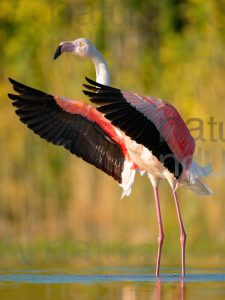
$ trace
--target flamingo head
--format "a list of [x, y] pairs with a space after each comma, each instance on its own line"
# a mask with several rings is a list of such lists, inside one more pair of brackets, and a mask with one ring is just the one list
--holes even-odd
[[56, 50], [54, 55], [54, 59], [58, 58], [63, 52], [70, 52], [74, 54], [75, 55], [85, 58], [94, 56], [97, 50], [90, 40], [89, 40], [85, 38], [80, 38], [73, 41], [69, 41], [61, 42]]

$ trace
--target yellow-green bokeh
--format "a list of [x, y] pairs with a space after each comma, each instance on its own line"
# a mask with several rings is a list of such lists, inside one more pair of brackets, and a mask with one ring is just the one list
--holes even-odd
[[[214, 191], [215, 195], [208, 197], [200, 197], [181, 188], [179, 192], [181, 209], [188, 236], [187, 249], [189, 264], [200, 261], [204, 266], [214, 262], [224, 265], [225, 238], [224, 217], [225, 134], [223, 129], [225, 106], [225, 16], [222, 1], [184, 0], [140, 1], [136, 0], [116, 1], [111, 0], [105, 1], [70, 1], [0, 0], [0, 155], [1, 159], [0, 178], [0, 241], [1, 262], [9, 260], [20, 260], [23, 252], [30, 253], [32, 259], [39, 259], [43, 252], [62, 253], [64, 245], [69, 257], [81, 252], [79, 246], [85, 252], [90, 245], [94, 252], [101, 248], [101, 255], [107, 261], [107, 254], [120, 253], [126, 258], [128, 251], [132, 259], [144, 257], [143, 263], [154, 262], [157, 239], [157, 224], [152, 189], [147, 179], [137, 176], [132, 195], [120, 202], [120, 190], [116, 182], [98, 170], [73, 156], [64, 149], [49, 144], [32, 133], [18, 119], [7, 95], [11, 88], [7, 78], [12, 77], [26, 84], [54, 94], [87, 100], [82, 93], [82, 84], [85, 75], [95, 79], [94, 68], [91, 61], [84, 60], [65, 54], [54, 62], [53, 55], [59, 42], [84, 37], [90, 38], [102, 52], [108, 63], [111, 74], [111, 84], [127, 90], [131, 90], [145, 95], [149, 94], [165, 99], [176, 107], [186, 121], [195, 118], [202, 120], [202, 135], [197, 131], [191, 130], [196, 139], [196, 157], [200, 163], [205, 164], [209, 161], [213, 164], [214, 172], [207, 182]], [[179, 229], [173, 200], [167, 183], [161, 183], [160, 192], [163, 218], [166, 238], [164, 263], [179, 263]], [[214, 117], [213, 137], [208, 124], [210, 117]], [[190, 121], [190, 129], [200, 125]]]

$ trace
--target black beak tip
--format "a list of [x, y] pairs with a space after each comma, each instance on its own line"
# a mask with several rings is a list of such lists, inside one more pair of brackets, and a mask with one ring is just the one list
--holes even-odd
[[61, 51], [62, 45], [59, 45], [55, 52], [53, 57], [54, 59], [54, 60], [58, 58], [61, 54], [62, 52]]

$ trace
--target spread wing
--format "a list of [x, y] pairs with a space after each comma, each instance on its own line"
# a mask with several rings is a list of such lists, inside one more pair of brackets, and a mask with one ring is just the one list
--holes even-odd
[[162, 100], [151, 97], [144, 97], [131, 93], [122, 91], [118, 89], [96, 83], [96, 82], [86, 78], [91, 85], [83, 85], [87, 89], [83, 92], [90, 97], [91, 101], [99, 105], [97, 109], [104, 114], [105, 117], [110, 120], [112, 124], [122, 130], [130, 137], [138, 143], [142, 144], [147, 148], [178, 178], [182, 172], [183, 166], [188, 163], [192, 158], [195, 146], [194, 140], [190, 134], [188, 129], [177, 111], [170, 105]]
[[22, 84], [12, 79], [9, 79], [14, 89], [18, 93], [8, 95], [11, 100], [13, 105], [16, 109], [16, 113], [22, 122], [26, 124], [31, 130], [47, 141], [59, 146], [63, 146], [72, 153], [105, 172], [121, 184], [121, 174], [123, 170], [124, 158], [124, 150], [116, 140], [114, 129], [112, 125], [97, 110], [81, 101], [74, 101], [60, 97], [56, 97]]

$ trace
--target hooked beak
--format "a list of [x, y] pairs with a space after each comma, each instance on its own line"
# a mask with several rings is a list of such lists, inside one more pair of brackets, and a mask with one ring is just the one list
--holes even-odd
[[73, 42], [62, 42], [57, 48], [54, 54], [54, 60], [58, 58], [63, 52], [73, 52], [74, 48], [74, 46]]

